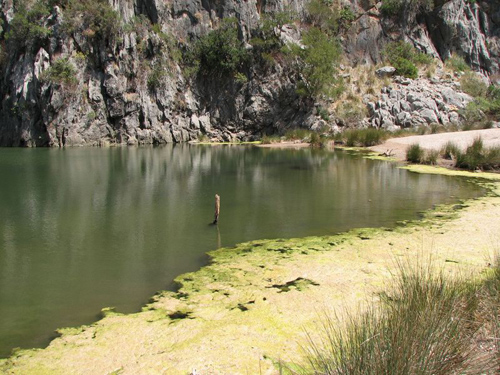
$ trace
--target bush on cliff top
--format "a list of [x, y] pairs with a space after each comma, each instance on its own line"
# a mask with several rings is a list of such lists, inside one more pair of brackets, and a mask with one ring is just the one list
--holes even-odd
[[70, 0], [64, 12], [64, 19], [63, 28], [67, 33], [72, 34], [78, 32], [91, 39], [113, 40], [121, 29], [122, 25], [119, 14], [112, 8], [106, 0]]
[[30, 7], [25, 7], [22, 2], [17, 8], [13, 18], [9, 25], [5, 38], [7, 40], [9, 49], [18, 49], [23, 48], [41, 41], [50, 35], [50, 30], [44, 26], [44, 20], [50, 13], [46, 3], [39, 1]]

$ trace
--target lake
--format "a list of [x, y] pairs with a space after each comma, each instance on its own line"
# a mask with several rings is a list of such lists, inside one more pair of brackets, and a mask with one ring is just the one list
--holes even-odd
[[[156, 291], [173, 287], [172, 279], [184, 272], [196, 270], [207, 262], [205, 252], [248, 240], [333, 234], [357, 227], [393, 226], [400, 220], [417, 218], [419, 212], [440, 204], [477, 196], [483, 192], [481, 188], [463, 179], [434, 175], [422, 175], [399, 169], [393, 163], [369, 160], [346, 152], [305, 149], [269, 149], [250, 146], [169, 145], [165, 147], [37, 149], [0, 149], [0, 357], [8, 356], [14, 346], [26, 348], [47, 345], [56, 328], [86, 324], [96, 320], [102, 307], [115, 306], [118, 312], [136, 312]], [[218, 226], [208, 225], [213, 219], [215, 192], [221, 196], [221, 214]]]

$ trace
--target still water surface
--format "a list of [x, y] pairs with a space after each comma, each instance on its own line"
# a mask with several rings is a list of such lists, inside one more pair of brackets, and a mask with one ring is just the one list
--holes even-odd
[[[367, 160], [346, 153], [315, 150], [280, 150], [251, 147], [177, 145], [153, 148], [0, 149], [0, 356], [7, 356], [14, 347], [46, 346], [56, 328], [93, 322], [103, 306], [114, 306], [121, 312], [136, 312], [155, 291], [171, 287], [174, 276], [200, 268], [206, 261], [205, 251], [255, 239], [333, 234], [356, 227], [392, 226], [399, 220], [416, 218], [419, 212], [436, 204], [479, 195], [482, 190], [463, 180], [440, 176], [414, 174], [398, 169], [391, 163]], [[214, 193], [221, 195], [221, 215], [218, 227], [208, 225], [213, 218]]]

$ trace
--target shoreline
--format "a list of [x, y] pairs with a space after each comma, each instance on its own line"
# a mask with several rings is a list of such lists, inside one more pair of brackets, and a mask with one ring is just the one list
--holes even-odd
[[[175, 292], [164, 291], [154, 296], [141, 312], [126, 315], [103, 309], [104, 318], [90, 325], [59, 330], [62, 336], [53, 340], [47, 348], [22, 350], [7, 359], [0, 360], [0, 369], [9, 374], [68, 374], [111, 373], [116, 370], [121, 374], [153, 373], [184, 374], [196, 368], [200, 374], [276, 373], [274, 360], [298, 359], [298, 342], [305, 339], [303, 328], [313, 329], [321, 309], [357, 308], [360, 302], [376, 294], [388, 279], [391, 265], [396, 257], [440, 251], [435, 258], [450, 271], [464, 265], [480, 269], [485, 267], [485, 253], [493, 251], [490, 244], [500, 240], [493, 237], [500, 227], [500, 175], [459, 171], [419, 165], [402, 167], [417, 173], [436, 173], [473, 178], [478, 184], [485, 184], [484, 179], [491, 179], [485, 196], [426, 211], [423, 218], [392, 228], [373, 228], [355, 229], [338, 235], [280, 240], [258, 240], [210, 252], [211, 263], [200, 270], [177, 277], [180, 288]], [[445, 262], [450, 259], [459, 263]]]

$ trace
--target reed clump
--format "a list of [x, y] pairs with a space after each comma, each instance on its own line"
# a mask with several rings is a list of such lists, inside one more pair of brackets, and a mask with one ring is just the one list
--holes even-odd
[[467, 148], [465, 152], [458, 151], [455, 156], [455, 167], [471, 170], [496, 170], [500, 169], [500, 147], [491, 147], [489, 148], [485, 147], [481, 138], [476, 138], [471, 145]]
[[365, 147], [369, 147], [377, 145], [381, 143], [390, 137], [391, 133], [385, 130], [376, 128], [367, 128], [363, 129], [349, 129], [339, 134], [338, 139], [348, 147], [360, 146]]
[[290, 373], [304, 375], [378, 375], [435, 374], [439, 375], [458, 374], [496, 374], [500, 363], [499, 325], [500, 293], [500, 264], [497, 260], [481, 279], [467, 277], [451, 276], [428, 265], [411, 266], [408, 261], [400, 266], [392, 287], [380, 296], [380, 301], [358, 316], [348, 315], [347, 324], [341, 326], [333, 317], [326, 317], [319, 329], [321, 339], [317, 339], [318, 335], [309, 334], [309, 340], [305, 347], [305, 364], [292, 366]]

